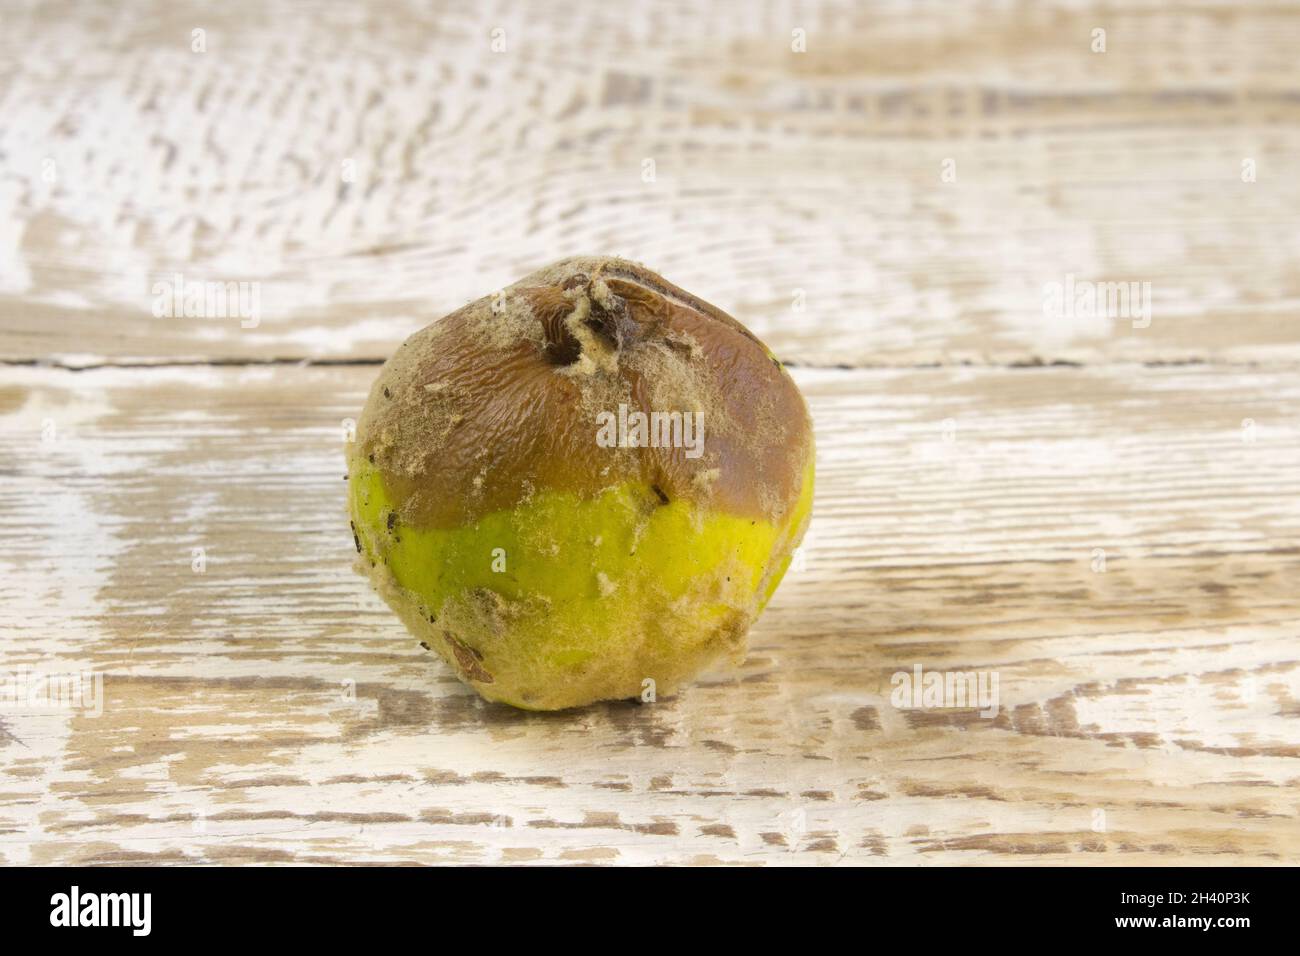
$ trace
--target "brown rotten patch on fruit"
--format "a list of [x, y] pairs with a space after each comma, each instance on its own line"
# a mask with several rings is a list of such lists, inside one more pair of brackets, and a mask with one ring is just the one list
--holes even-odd
[[[564, 259], [527, 277], [502, 292], [471, 303], [410, 337], [385, 367], [371, 392], [358, 429], [361, 455], [376, 465], [404, 526], [458, 528], [494, 511], [511, 509], [542, 489], [559, 489], [589, 496], [628, 480], [655, 489], [656, 503], [679, 499], [779, 524], [797, 502], [812, 441], [811, 424], [798, 389], [764, 346], [735, 319], [635, 263], [610, 257]], [[692, 459], [682, 447], [596, 448], [598, 413], [616, 413], [622, 404], [631, 412], [692, 412], [703, 417], [703, 454]]]

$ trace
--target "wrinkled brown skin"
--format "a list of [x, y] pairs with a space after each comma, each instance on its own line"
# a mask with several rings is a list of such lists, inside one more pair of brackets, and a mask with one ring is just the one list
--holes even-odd
[[[411, 336], [384, 367], [369, 397], [358, 430], [357, 452], [376, 464], [403, 523], [421, 527], [462, 527], [488, 512], [512, 508], [534, 492], [549, 488], [593, 494], [618, 482], [640, 482], [665, 500], [683, 498], [734, 514], [779, 523], [798, 500], [812, 438], [810, 417], [795, 384], [766, 347], [736, 320], [639, 265], [615, 258], [585, 257], [562, 260], [523, 279], [501, 293], [475, 301]], [[598, 411], [616, 412], [621, 401], [631, 410], [704, 412], [704, 455], [691, 460], [682, 448], [600, 448], [596, 441]]]

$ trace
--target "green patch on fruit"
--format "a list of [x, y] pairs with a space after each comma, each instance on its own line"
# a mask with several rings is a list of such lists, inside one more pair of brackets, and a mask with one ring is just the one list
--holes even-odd
[[362, 559], [381, 594], [417, 635], [423, 635], [483, 696], [531, 709], [556, 709], [596, 699], [640, 696], [648, 679], [664, 694], [713, 658], [743, 651], [745, 631], [776, 588], [789, 562], [791, 547], [811, 511], [813, 478], [809, 463], [800, 502], [780, 528], [765, 521], [704, 510], [684, 500], [667, 501], [651, 486], [621, 483], [590, 499], [558, 490], [540, 490], [511, 510], [491, 512], [469, 527], [423, 528], [403, 524], [378, 470], [363, 459], [351, 462], [350, 507]]

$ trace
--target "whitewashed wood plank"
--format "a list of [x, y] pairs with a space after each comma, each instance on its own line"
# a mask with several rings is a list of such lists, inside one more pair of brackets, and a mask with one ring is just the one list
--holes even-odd
[[[1297, 859], [1297, 567], [1300, 562], [1300, 383], [1288, 372], [1186, 368], [794, 371], [811, 402], [819, 440], [819, 493], [804, 569], [793, 571], [753, 633], [747, 663], [650, 706], [608, 705], [562, 715], [528, 715], [482, 703], [417, 646], [350, 567], [352, 546], [343, 504], [342, 419], [356, 414], [374, 367], [8, 370], [0, 394], [0, 440], [8, 478], [0, 484], [0, 669], [103, 674], [103, 715], [0, 710], [0, 859], [7, 863], [103, 862], [978, 863], [1293, 862]], [[891, 702], [894, 675], [922, 668], [999, 675], [999, 713], [990, 719], [965, 708], [900, 709]], [[206, 549], [205, 573], [192, 570], [194, 547]]]
[[[789, 361], [864, 365], [1061, 360], [1295, 362], [1300, 356], [1300, 278], [1291, 255], [1300, 231], [1299, 16], [1293, 4], [1168, 3], [762, 4], [561, 5], [510, 1], [488, 5], [279, 3], [206, 7], [149, 2], [57, 13], [42, 5], [5, 11], [0, 89], [0, 357], [88, 364], [110, 360], [385, 356], [414, 329], [565, 254], [620, 254], [639, 260], [744, 320]], [[257, 327], [230, 317], [154, 318], [154, 286], [182, 280], [256, 283]], [[1045, 312], [1046, 290], [1070, 277], [1083, 282], [1149, 283], [1150, 316]], [[806, 53], [791, 52], [794, 29], [806, 31]], [[1092, 52], [1094, 29], [1107, 30], [1106, 52]], [[204, 29], [205, 53], [192, 51], [192, 30]]]

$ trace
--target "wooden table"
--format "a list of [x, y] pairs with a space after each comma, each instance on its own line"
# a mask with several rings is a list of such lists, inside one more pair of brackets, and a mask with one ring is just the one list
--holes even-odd
[[[1300, 858], [1300, 174], [1300, 12], [1289, 4], [1043, 3], [715, 6], [509, 3], [479, 12], [410, 4], [134, 5], [5, 11], [0, 42], [0, 666], [7, 682], [85, 674], [98, 706], [43, 707], [12, 700], [0, 711], [0, 863], [30, 863], [1294, 863]], [[557, 257], [594, 251], [634, 257], [744, 320], [789, 363], [812, 408], [819, 442], [817, 510], [802, 558], [755, 629], [744, 667], [712, 674], [674, 699], [537, 716], [483, 703], [415, 643], [351, 567], [341, 447], [379, 363], [411, 331]], [[898, 706], [895, 688], [916, 671], [997, 677], [999, 708]], [[258, 315], [159, 316], [177, 274], [186, 282], [250, 283]], [[1055, 299], [1095, 283], [1136, 283], [1131, 301], [1070, 308]]]

